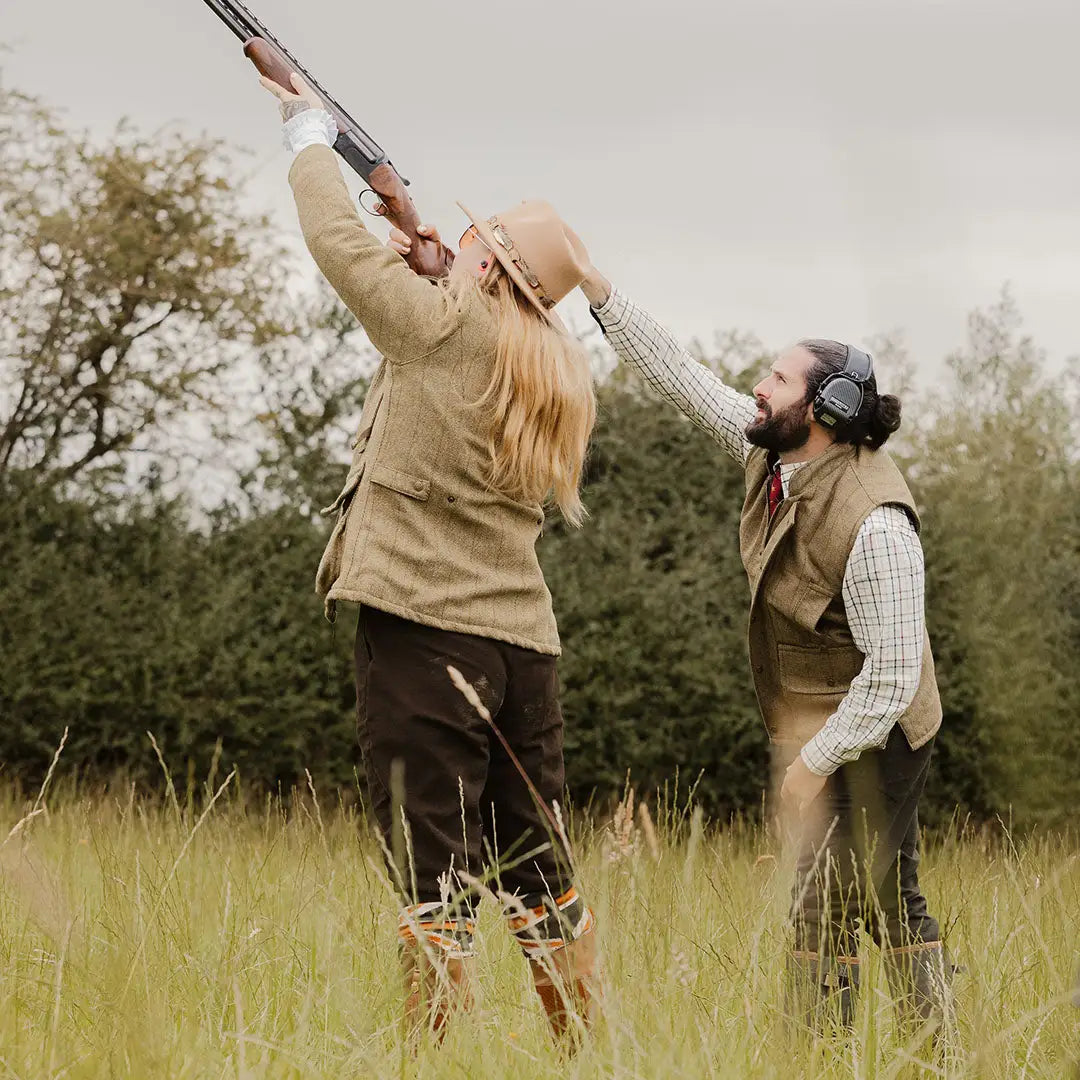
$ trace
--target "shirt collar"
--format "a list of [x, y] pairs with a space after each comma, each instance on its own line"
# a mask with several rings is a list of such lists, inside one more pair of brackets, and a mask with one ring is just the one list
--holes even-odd
[[781, 481], [783, 496], [786, 499], [789, 495], [789, 486], [792, 478], [797, 470], [804, 466], [808, 462], [798, 462], [786, 464], [780, 464], [776, 458], [769, 466], [770, 473], [774, 475], [778, 469]]

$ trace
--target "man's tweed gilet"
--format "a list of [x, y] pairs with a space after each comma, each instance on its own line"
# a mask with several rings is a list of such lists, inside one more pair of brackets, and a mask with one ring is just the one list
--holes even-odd
[[[884, 450], [872, 451], [847, 444], [836, 444], [797, 470], [791, 478], [789, 493], [770, 522], [767, 506], [768, 454], [764, 449], [752, 448], [746, 463], [746, 497], [740, 525], [740, 549], [752, 592], [749, 632], [750, 663], [759, 704], [772, 741], [802, 745], [817, 733], [839, 705], [865, 660], [853, 641], [842, 600], [842, 583], [848, 559], [861, 526], [874, 507], [890, 504], [905, 508], [918, 528], [919, 520], [910, 491], [899, 469]], [[942, 715], [929, 639], [924, 630], [922, 678], [914, 700], [899, 721], [912, 749], [924, 745], [939, 728]]]

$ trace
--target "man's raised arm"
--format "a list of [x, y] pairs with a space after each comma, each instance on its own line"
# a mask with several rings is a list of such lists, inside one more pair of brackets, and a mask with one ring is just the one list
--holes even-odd
[[756, 411], [754, 399], [733, 389], [681, 347], [672, 335], [648, 313], [612, 287], [609, 280], [593, 269], [580, 287], [590, 303], [590, 311], [619, 357], [645, 378], [652, 387], [716, 440], [726, 452], [743, 464], [749, 447], [744, 434]]

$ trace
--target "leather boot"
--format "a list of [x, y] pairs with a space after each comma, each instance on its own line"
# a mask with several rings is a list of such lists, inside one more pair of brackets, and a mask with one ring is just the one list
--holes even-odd
[[822, 1032], [831, 1020], [843, 1029], [853, 1029], [860, 974], [858, 958], [851, 956], [823, 958], [817, 953], [800, 951], [790, 954], [788, 964], [788, 1016], [815, 1031]]
[[896, 1005], [902, 1026], [914, 1030], [928, 1023], [934, 1023], [940, 1030], [951, 1016], [951, 990], [953, 967], [942, 944], [938, 941], [885, 950], [883, 954], [888, 983]]
[[413, 943], [403, 947], [401, 952], [405, 992], [404, 1018], [410, 1037], [416, 1037], [426, 1028], [432, 1031], [439, 1043], [444, 1036], [447, 1024], [454, 1012], [471, 1008], [473, 1004], [472, 982], [472, 958], [451, 958], [436, 954], [433, 958]]
[[529, 961], [535, 988], [544, 1008], [553, 1034], [557, 1041], [565, 1040], [576, 1046], [579, 1032], [576, 1020], [580, 1020], [587, 1029], [595, 1019], [595, 1003], [598, 997], [598, 965], [595, 933], [591, 928], [581, 936], [558, 950]]

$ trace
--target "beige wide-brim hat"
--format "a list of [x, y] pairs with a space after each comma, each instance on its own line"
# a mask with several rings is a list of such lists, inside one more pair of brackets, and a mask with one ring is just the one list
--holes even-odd
[[460, 202], [456, 203], [476, 228], [479, 236], [495, 256], [515, 284], [539, 312], [557, 329], [566, 333], [566, 327], [553, 309], [555, 305], [583, 281], [589, 266], [588, 254], [579, 237], [561, 218], [550, 204], [541, 200], [528, 200], [507, 211], [484, 220], [479, 218]]

